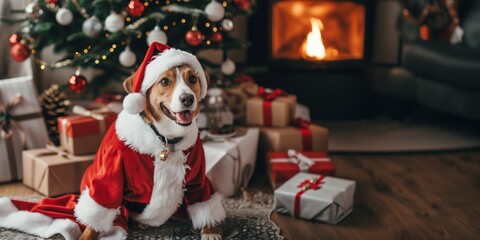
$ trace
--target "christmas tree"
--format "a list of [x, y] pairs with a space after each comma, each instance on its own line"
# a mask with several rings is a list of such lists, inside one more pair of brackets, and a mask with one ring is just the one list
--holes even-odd
[[[231, 37], [228, 33], [234, 28], [232, 18], [239, 14], [250, 14], [255, 0], [66, 0], [35, 0], [25, 8], [26, 18], [11, 21], [23, 21], [17, 32], [10, 37], [11, 51], [12, 58], [18, 61], [23, 61], [31, 55], [39, 65], [41, 69], [49, 68], [54, 69], [65, 67], [77, 67], [76, 73], [67, 80], [71, 89], [76, 92], [81, 92], [87, 89], [97, 95], [100, 88], [109, 81], [105, 79], [122, 80], [133, 72], [141, 61], [146, 50], [151, 42], [157, 41], [195, 54], [204, 49], [220, 49], [224, 51], [224, 60], [222, 64], [216, 64], [200, 58], [201, 63], [207, 67], [220, 69], [224, 75], [235, 75], [235, 63], [228, 58], [227, 50], [246, 48], [249, 44]], [[48, 63], [41, 59], [37, 53], [50, 45], [54, 45], [54, 52], [66, 54], [65, 58], [57, 62]], [[103, 74], [97, 76], [87, 84], [87, 80], [81, 75], [81, 70], [89, 67], [103, 70]]]

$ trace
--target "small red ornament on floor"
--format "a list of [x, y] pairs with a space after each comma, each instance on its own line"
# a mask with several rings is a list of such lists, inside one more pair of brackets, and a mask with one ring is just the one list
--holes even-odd
[[14, 34], [12, 34], [9, 38], [9, 42], [11, 46], [15, 45], [15, 44], [19, 43], [22, 38], [21, 35], [20, 35], [16, 33]]
[[188, 44], [192, 46], [198, 46], [202, 41], [204, 37], [202, 33], [195, 28], [193, 28], [187, 32], [185, 36], [185, 39]]
[[135, 17], [139, 17], [143, 15], [145, 7], [143, 3], [138, 0], [131, 0], [128, 5], [128, 11], [131, 16]]
[[215, 32], [210, 36], [210, 40], [213, 42], [217, 43], [221, 43], [223, 39], [223, 37], [221, 33], [219, 32]]
[[21, 62], [25, 60], [30, 56], [31, 52], [27, 45], [19, 43], [17, 43], [13, 45], [10, 52], [13, 59], [18, 62]]
[[240, 9], [245, 10], [245, 11], [250, 9], [252, 5], [252, 0], [234, 0], [234, 2]]
[[74, 75], [73, 75], [69, 78], [68, 83], [70, 87], [71, 90], [77, 93], [81, 93], [87, 86], [87, 82], [86, 78], [82, 75], [78, 75], [76, 74]]

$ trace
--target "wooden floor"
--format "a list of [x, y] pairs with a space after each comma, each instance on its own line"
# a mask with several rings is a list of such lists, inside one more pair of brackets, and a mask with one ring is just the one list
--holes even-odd
[[[272, 218], [281, 229], [283, 236], [287, 239], [408, 239], [479, 239], [480, 233], [480, 150], [446, 153], [431, 154], [375, 155], [335, 155], [331, 156], [337, 168], [337, 176], [357, 181], [354, 210], [351, 215], [335, 226], [302, 220], [280, 215], [273, 213]], [[18, 183], [0, 185], [0, 195], [17, 196], [39, 195]], [[251, 187], [271, 192], [264, 175], [257, 175], [252, 182]]]

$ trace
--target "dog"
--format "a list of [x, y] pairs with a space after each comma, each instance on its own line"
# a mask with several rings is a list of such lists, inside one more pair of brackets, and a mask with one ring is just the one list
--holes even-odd
[[133, 76], [125, 80], [124, 85], [128, 93], [123, 102], [124, 110], [119, 114], [115, 123], [108, 129], [98, 150], [92, 165], [85, 171], [80, 186], [81, 193], [64, 195], [56, 198], [46, 198], [37, 203], [15, 200], [0, 196], [0, 226], [15, 229], [45, 238], [60, 234], [66, 239], [103, 239], [126, 239], [130, 221], [149, 226], [160, 226], [170, 219], [190, 219], [194, 228], [200, 229], [202, 239], [209, 240], [221, 239], [220, 225], [226, 217], [221, 194], [216, 193], [205, 172], [206, 165], [204, 151], [195, 120], [199, 113], [199, 102], [206, 96], [208, 79], [196, 56], [154, 41], [150, 46], [143, 61]]
[[[164, 71], [154, 67], [145, 67], [144, 77], [156, 76], [152, 83], [140, 90], [136, 81], [137, 74], [124, 80], [124, 87], [130, 96], [141, 90], [144, 100], [136, 102], [144, 105], [141, 111], [135, 109], [132, 114], [127, 112], [129, 105], [125, 103], [127, 110], [119, 114], [114, 130], [107, 134], [98, 152], [114, 147], [125, 151], [124, 156], [139, 158], [132, 161], [123, 160], [123, 169], [127, 168], [126, 176], [106, 177], [107, 180], [121, 178], [132, 179], [132, 187], [124, 183], [117, 188], [114, 183], [108, 191], [115, 192], [133, 192], [115, 202], [122, 202], [113, 224], [105, 227], [103, 223], [92, 218], [100, 217], [112, 219], [109, 206], [117, 206], [102, 202], [101, 195], [96, 197], [97, 203], [93, 204], [93, 209], [99, 209], [98, 213], [92, 212], [92, 204], [88, 204], [92, 199], [92, 191], [99, 191], [91, 187], [100, 170], [106, 167], [117, 168], [113, 166], [106, 166], [99, 163], [86, 171], [81, 187], [86, 187], [79, 199], [75, 212], [77, 219], [87, 226], [79, 239], [86, 240], [102, 238], [102, 234], [115, 228], [126, 224], [125, 215], [132, 221], [143, 225], [158, 226], [170, 218], [179, 219], [191, 218], [194, 227], [201, 228], [201, 238], [207, 240], [218, 240], [222, 238], [219, 224], [225, 217], [220, 195], [213, 192], [212, 186], [205, 175], [205, 158], [201, 141], [198, 135], [198, 128], [195, 121], [200, 111], [200, 100], [204, 97], [208, 76], [189, 60], [184, 64], [170, 66]], [[151, 194], [141, 189], [144, 184], [153, 180]], [[98, 153], [95, 161], [112, 157]], [[154, 158], [144, 154], [156, 154]], [[146, 192], [148, 196], [136, 196]], [[135, 172], [127, 173], [133, 167]], [[154, 55], [152, 65], [157, 59]], [[153, 159], [154, 167], [149, 165]], [[146, 56], [147, 65], [150, 58]], [[118, 219], [122, 216], [123, 223]]]

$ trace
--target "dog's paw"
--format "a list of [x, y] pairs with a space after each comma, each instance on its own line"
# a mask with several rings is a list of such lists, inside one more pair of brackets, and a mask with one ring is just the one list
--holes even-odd
[[201, 240], [220, 240], [222, 239], [222, 235], [220, 234], [213, 233], [205, 234], [207, 233], [202, 233], [201, 236]]

